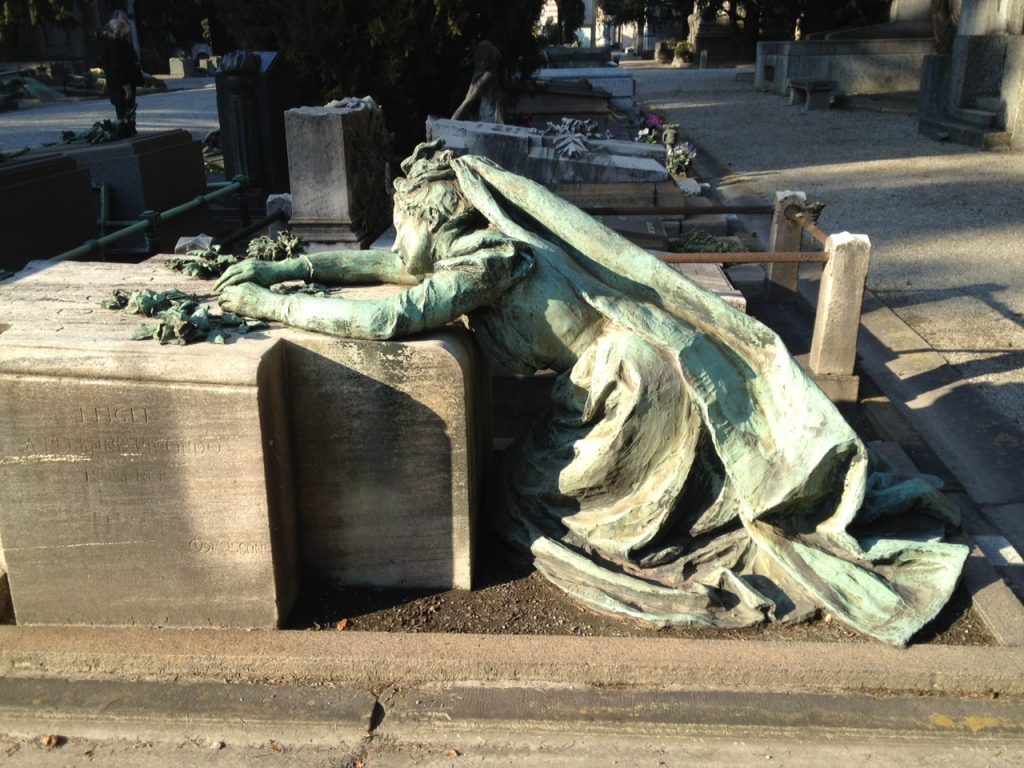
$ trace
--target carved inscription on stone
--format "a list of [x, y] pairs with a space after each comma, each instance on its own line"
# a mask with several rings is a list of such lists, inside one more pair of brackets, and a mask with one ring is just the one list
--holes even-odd
[[13, 596], [19, 623], [64, 623], [275, 626], [281, 619], [275, 584], [275, 543], [285, 540], [268, 494], [263, 449], [276, 438], [272, 427], [262, 428], [257, 387], [195, 385], [156, 381], [131, 382], [0, 375], [0, 521]]

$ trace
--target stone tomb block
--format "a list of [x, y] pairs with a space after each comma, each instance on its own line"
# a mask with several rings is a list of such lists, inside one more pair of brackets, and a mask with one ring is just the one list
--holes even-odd
[[279, 328], [234, 339], [229, 344], [168, 347], [128, 339], [142, 319], [97, 307], [113, 287], [209, 291], [209, 285], [168, 272], [157, 257], [141, 265], [36, 262], [0, 287], [0, 383], [0, 528], [16, 614], [20, 623], [60, 623], [273, 626], [285, 618], [296, 590], [296, 551], [307, 574], [341, 585], [469, 587], [472, 521], [481, 463], [479, 373], [469, 336], [457, 328], [408, 342], [357, 342]]
[[307, 334], [289, 336], [287, 386], [293, 453], [301, 562], [307, 575], [337, 586], [356, 585], [446, 588], [471, 588], [472, 533], [484, 444], [481, 432], [484, 384], [479, 378], [486, 369], [476, 361], [476, 350], [463, 329], [451, 328], [411, 342], [361, 342]]
[[94, 200], [88, 173], [78, 168], [71, 159], [55, 154], [40, 154], [7, 161], [0, 165], [0, 231], [2, 238], [0, 245], [0, 268], [12, 271], [20, 269], [31, 259], [49, 258], [76, 247], [97, 235]]
[[[88, 171], [93, 184], [106, 185], [109, 197], [109, 218], [113, 220], [136, 220], [145, 210], [165, 211], [188, 201], [206, 192], [206, 177], [201, 144], [187, 131], [178, 129], [153, 133], [142, 133], [132, 138], [100, 144], [69, 145], [61, 148], [61, 152], [70, 157], [84, 170]], [[199, 225], [206, 215], [201, 208], [161, 222], [158, 232], [162, 244], [173, 243], [178, 233], [186, 231], [202, 231]], [[121, 242], [117, 247], [141, 247], [146, 239], [141, 235]]]
[[7, 334], [18, 336], [16, 324], [0, 338], [0, 523], [12, 597], [19, 624], [138, 624], [180, 626], [276, 626], [286, 617], [295, 596], [294, 532], [285, 422], [280, 401], [284, 372], [279, 349], [235, 366], [219, 381], [203, 375], [217, 362], [173, 354], [167, 362], [134, 360], [130, 351], [107, 348], [102, 335], [66, 326], [63, 331], [96, 341], [98, 350], [27, 348], [2, 343]]
[[110, 194], [110, 216], [115, 219], [135, 219], [145, 210], [163, 211], [190, 200], [206, 191], [205, 174], [201, 143], [187, 131], [179, 129], [139, 135], [129, 139], [94, 145], [70, 145], [62, 148], [62, 152], [71, 157], [82, 168], [88, 171], [94, 184], [107, 184]]

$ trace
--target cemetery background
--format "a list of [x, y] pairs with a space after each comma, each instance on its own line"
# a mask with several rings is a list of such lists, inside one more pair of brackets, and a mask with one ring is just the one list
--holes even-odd
[[[892, 222], [893, 197], [879, 193], [881, 212], [873, 212], [856, 198], [865, 193], [865, 186], [888, 187], [884, 180], [894, 178], [925, 178], [912, 199], [920, 200], [932, 170], [916, 170], [914, 175], [904, 175], [899, 164], [901, 157], [890, 161], [897, 164], [860, 170], [844, 164], [840, 169], [829, 169], [831, 164], [822, 160], [801, 165], [802, 172], [794, 168], [790, 177], [778, 172], [792, 162], [792, 158], [811, 154], [812, 149], [831, 155], [839, 154], [844, 146], [853, 153], [855, 145], [863, 143], [864, 122], [843, 128], [833, 112], [826, 123], [813, 122], [805, 116], [784, 113], [782, 100], [749, 92], [749, 83], [736, 80], [734, 71], [687, 72], [688, 104], [677, 98], [681, 82], [662, 79], [660, 92], [657, 72], [648, 80], [645, 72], [637, 71], [642, 97], [647, 98], [651, 106], [672, 115], [672, 110], [679, 110], [681, 117], [677, 120], [705, 152], [705, 163], [709, 155], [744, 172], [731, 174], [720, 164], [709, 163], [699, 170], [702, 178], [725, 180], [722, 188], [727, 193], [746, 194], [740, 187], [746, 184], [762, 200], [774, 190], [788, 187], [806, 188], [812, 199], [822, 199], [830, 204], [822, 224], [828, 229], [834, 211], [835, 221], [855, 231], [868, 232], [881, 250], [881, 278], [874, 285], [894, 294], [896, 309], [907, 309], [909, 294], [900, 283], [901, 269], [909, 269], [912, 281], [922, 274], [935, 282], [926, 283], [931, 296], [941, 297], [943, 301], [980, 302], [990, 311], [974, 314], [991, 323], [971, 326], [976, 329], [966, 340], [975, 345], [978, 339], [992, 339], [990, 330], [1007, 331], [1004, 344], [993, 345], [1004, 354], [987, 371], [982, 363], [981, 374], [992, 384], [983, 394], [985, 399], [971, 405], [969, 422], [985, 422], [977, 408], [992, 407], [1006, 415], [1020, 412], [1013, 410], [1014, 392], [1020, 392], [1012, 370], [1020, 323], [1012, 322], [1015, 315], [1019, 321], [1020, 307], [1013, 307], [1013, 291], [999, 292], [999, 301], [1008, 304], [1010, 319], [1000, 312], [991, 288], [954, 299], [961, 291], [958, 281], [963, 275], [945, 265], [945, 254], [951, 252], [972, 259], [971, 273], [977, 275], [981, 264], [991, 263], [994, 281], [988, 285], [1010, 284], [1018, 279], [1004, 250], [1014, 239], [1014, 223], [1006, 206], [996, 202], [984, 212], [993, 219], [1000, 216], [996, 229], [1000, 237], [992, 238], [983, 229], [970, 227], [964, 228], [972, 234], [960, 241], [932, 243], [923, 257], [908, 237], [902, 248], [887, 249], [885, 228], [878, 224]], [[991, 199], [1014, 201], [1011, 185], [1019, 178], [1013, 156], [981, 156], [944, 145], [931, 146], [924, 138], [916, 149], [923, 153], [934, 149], [948, 164], [955, 178], [971, 179], [972, 189]], [[960, 351], [947, 351], [949, 361], [963, 365], [962, 372], [969, 376], [980, 369], [968, 343], [943, 343], [947, 338], [954, 342], [964, 339], [955, 335], [962, 328], [939, 322], [951, 315], [947, 306], [938, 306], [934, 317], [917, 305], [914, 309], [924, 313], [918, 328], [923, 337], [926, 331], [932, 348]], [[1013, 481], [1012, 472], [1005, 468], [1000, 472], [998, 461], [993, 462], [993, 434], [1008, 436], [995, 442], [1012, 460], [1016, 427], [1005, 419], [990, 425], [996, 431], [973, 436], [982, 441], [979, 449], [992, 466], [957, 466], [957, 477], [965, 486], [982, 485], [974, 475], [977, 471], [1002, 474], [1002, 481]], [[901, 156], [908, 140], [903, 133], [910, 121], [895, 120], [892, 115], [854, 119], [867, 122], [878, 140], [868, 145], [880, 154]], [[949, 196], [938, 196], [931, 210], [915, 215], [909, 206], [906, 209], [922, 232], [931, 230], [933, 217], [951, 230], [958, 214], [976, 222], [978, 211], [956, 205], [955, 196], [952, 208], [945, 208], [950, 202]], [[1020, 549], [1019, 530], [1015, 530], [1016, 509], [1022, 496], [981, 496], [997, 503], [987, 505], [990, 518], [1003, 519], [1007, 523], [1000, 528]], [[780, 140], [777, 144], [765, 142], [765, 125], [785, 124], [781, 139], [788, 132], [811, 126], [810, 134], [801, 134], [796, 149]], [[944, 369], [918, 380], [918, 384], [934, 382], [937, 378], [958, 397], [965, 396], [956, 380]], [[952, 442], [956, 454], [970, 448], [969, 441], [973, 434], [956, 429]], [[820, 194], [815, 194], [815, 188], [800, 180], [805, 178], [806, 165], [813, 165], [820, 171]], [[749, 115], [753, 103], [758, 102], [765, 120], [737, 120], [737, 115]], [[835, 182], [861, 173], [868, 175], [867, 182], [849, 181], [845, 187]], [[739, 128], [756, 126], [756, 142], [753, 136], [742, 136]], [[991, 261], [975, 260], [980, 244]], [[816, 141], [818, 131], [824, 131], [833, 141]], [[891, 226], [891, 232], [909, 219], [902, 217]], [[1003, 569], [1011, 577], [1019, 572], [1011, 568]], [[922, 317], [905, 311], [911, 320]], [[983, 185], [993, 183], [986, 196]], [[9, 134], [5, 130], [0, 136], [6, 141]], [[1019, 426], [1019, 416], [1010, 416]], [[854, 142], [851, 137], [860, 136], [860, 142]], [[784, 180], [794, 179], [792, 184], [781, 183]], [[863, 227], [850, 222], [863, 221]], [[980, 173], [990, 167], [991, 173]], [[892, 243], [900, 242], [890, 235]], [[202, 98], [198, 93], [189, 98]]]

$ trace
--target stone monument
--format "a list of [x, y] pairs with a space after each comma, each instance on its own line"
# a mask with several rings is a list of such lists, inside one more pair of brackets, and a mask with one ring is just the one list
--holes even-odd
[[469, 588], [473, 516], [483, 464], [485, 381], [465, 331], [454, 327], [413, 340], [382, 343], [340, 339], [280, 327], [233, 337], [224, 344], [167, 345], [130, 339], [137, 327], [152, 320], [99, 307], [115, 285], [128, 290], [176, 287], [209, 298], [210, 283], [169, 272], [160, 256], [138, 265], [35, 262], [0, 286], [0, 537], [18, 622], [29, 624], [118, 624], [273, 627], [286, 619], [302, 576], [335, 584], [430, 588]]
[[[418, 146], [395, 184], [396, 251], [334, 251], [272, 263], [250, 261], [230, 267], [218, 284], [223, 309], [333, 336], [385, 340], [415, 335], [464, 317], [489, 358], [523, 375], [546, 369], [558, 373], [548, 414], [503, 454], [494, 523], [509, 541], [531, 553], [538, 570], [567, 593], [596, 609], [659, 625], [745, 626], [769, 620], [798, 621], [824, 609], [868, 636], [902, 645], [941, 609], [957, 582], [968, 548], [940, 541], [942, 528], [958, 521], [958, 512], [929, 482], [878, 472], [861, 441], [770, 330], [724, 303], [537, 184], [474, 155], [457, 157], [437, 141]], [[264, 287], [293, 278], [337, 285], [379, 280], [400, 285], [400, 292], [371, 302], [274, 292]], [[919, 528], [916, 534], [899, 533], [901, 524]]]
[[918, 114], [920, 134], [981, 148], [1020, 150], [1024, 142], [1024, 1], [998, 2], [991, 0], [966, 0], [961, 4], [952, 2], [943, 14], [949, 29], [939, 30], [940, 43], [945, 42], [947, 46], [925, 57]]

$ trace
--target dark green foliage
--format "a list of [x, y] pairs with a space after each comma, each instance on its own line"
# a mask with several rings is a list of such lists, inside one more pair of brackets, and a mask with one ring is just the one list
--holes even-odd
[[585, 14], [584, 0], [557, 0], [558, 14], [558, 25], [562, 43], [570, 43], [576, 41], [575, 31], [582, 26]]
[[472, 50], [478, 39], [489, 39], [502, 52], [506, 86], [537, 66], [539, 52], [532, 32], [544, 0], [216, 0], [216, 7], [229, 32], [243, 49], [280, 51], [299, 72], [298, 92], [305, 104], [323, 103], [332, 98], [370, 95], [383, 107], [388, 127], [396, 134], [396, 152], [405, 155], [423, 136], [427, 114], [450, 115], [464, 97], [472, 72]]
[[280, 261], [287, 258], [291, 258], [305, 253], [305, 245], [302, 239], [286, 230], [281, 230], [275, 237], [265, 236], [259, 236], [252, 239], [247, 246], [246, 257], [267, 261]]
[[28, 25], [33, 26], [41, 24], [62, 25], [73, 25], [75, 21], [72, 14], [75, 5], [74, 0], [0, 0], [0, 40], [5, 40], [11, 32], [21, 25]]
[[130, 338], [137, 340], [156, 339], [161, 345], [168, 344], [181, 345], [206, 340], [215, 343], [223, 343], [234, 334], [245, 334], [251, 331], [264, 329], [269, 326], [263, 321], [246, 319], [232, 313], [210, 314], [209, 306], [199, 303], [197, 296], [172, 289], [163, 293], [147, 289], [130, 293], [121, 289], [115, 289], [112, 299], [101, 302], [102, 307], [130, 314], [138, 314], [158, 321], [154, 323], [141, 325]]

